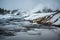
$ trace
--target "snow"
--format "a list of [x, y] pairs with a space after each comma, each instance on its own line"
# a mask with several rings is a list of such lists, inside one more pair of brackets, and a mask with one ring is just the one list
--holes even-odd
[[6, 14], [4, 15], [0, 15], [0, 19], [4, 19], [3, 18], [7, 19], [12, 17], [12, 15], [10, 14]]
[[52, 24], [59, 25], [60, 25], [60, 17], [59, 19], [60, 16], [60, 12], [58, 15], [57, 13], [54, 17], [53, 15], [53, 18], [52, 18], [48, 21], [53, 22], [57, 19], [58, 19], [55, 23]]
[[[28, 20], [32, 20], [37, 18], [46, 16], [56, 13], [54, 12], [42, 13], [36, 13], [32, 12], [35, 10], [31, 10], [29, 15], [29, 12], [26, 11], [26, 12], [22, 10], [23, 11], [19, 10], [15, 13], [13, 14], [9, 13], [11, 14], [0, 15], [0, 19], [7, 19], [16, 18]], [[59, 17], [60, 13], [58, 14], [57, 14], [50, 20], [48, 21], [53, 22]], [[60, 21], [59, 19], [58, 21], [53, 24], [60, 24], [59, 20]], [[17, 14], [20, 12], [20, 14], [18, 16]]]
[[59, 14], [57, 14], [49, 21], [54, 22], [54, 20], [55, 20], [60, 16], [60, 12]]
[[[41, 17], [39, 18], [50, 15], [55, 14], [55, 12], [47, 13], [35, 13], [31, 12], [33, 13], [29, 14], [29, 16], [23, 19], [27, 20], [31, 20]], [[60, 25], [60, 19], [57, 18], [59, 18], [60, 17], [60, 13], [59, 13], [54, 16], [49, 20], [47, 21], [52, 22], [53, 22], [57, 19], [58, 19], [59, 20], [54, 23], [52, 24], [59, 25]]]
[[58, 21], [53, 24], [57, 25], [60, 25], [60, 18]]
[[54, 14], [53, 12], [51, 13], [44, 13], [34, 14], [35, 13], [30, 14], [30, 16], [23, 19], [29, 20], [32, 20], [37, 18], [42, 17], [49, 15]]

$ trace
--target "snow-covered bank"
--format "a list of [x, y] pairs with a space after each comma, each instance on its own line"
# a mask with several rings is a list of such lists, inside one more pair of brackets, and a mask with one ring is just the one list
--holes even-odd
[[0, 19], [5, 19], [3, 18], [7, 19], [12, 17], [12, 15], [10, 14], [6, 14], [4, 15], [0, 15]]
[[34, 13], [30, 14], [30, 16], [23, 19], [29, 20], [32, 20], [37, 18], [47, 16], [55, 13], [52, 13], [54, 12], [50, 13]]

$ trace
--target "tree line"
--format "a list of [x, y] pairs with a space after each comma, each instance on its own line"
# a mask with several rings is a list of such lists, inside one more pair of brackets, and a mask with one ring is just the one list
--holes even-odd
[[10, 10], [4, 9], [5, 8], [0, 8], [0, 14], [3, 14], [10, 13]]

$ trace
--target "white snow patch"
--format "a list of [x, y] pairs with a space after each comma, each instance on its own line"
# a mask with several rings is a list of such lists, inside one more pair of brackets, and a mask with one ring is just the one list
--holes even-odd
[[42, 17], [53, 14], [55, 13], [40, 13], [38, 14], [30, 14], [30, 16], [26, 18], [23, 18], [27, 20], [32, 20], [37, 18]]

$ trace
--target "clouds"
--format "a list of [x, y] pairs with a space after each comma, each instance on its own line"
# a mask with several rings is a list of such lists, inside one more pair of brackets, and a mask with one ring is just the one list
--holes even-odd
[[38, 5], [42, 4], [46, 6], [47, 4], [48, 7], [55, 8], [53, 7], [58, 8], [60, 8], [60, 4], [59, 6], [60, 0], [0, 0], [0, 6], [1, 8], [12, 9], [19, 9], [32, 10], [33, 9]]

